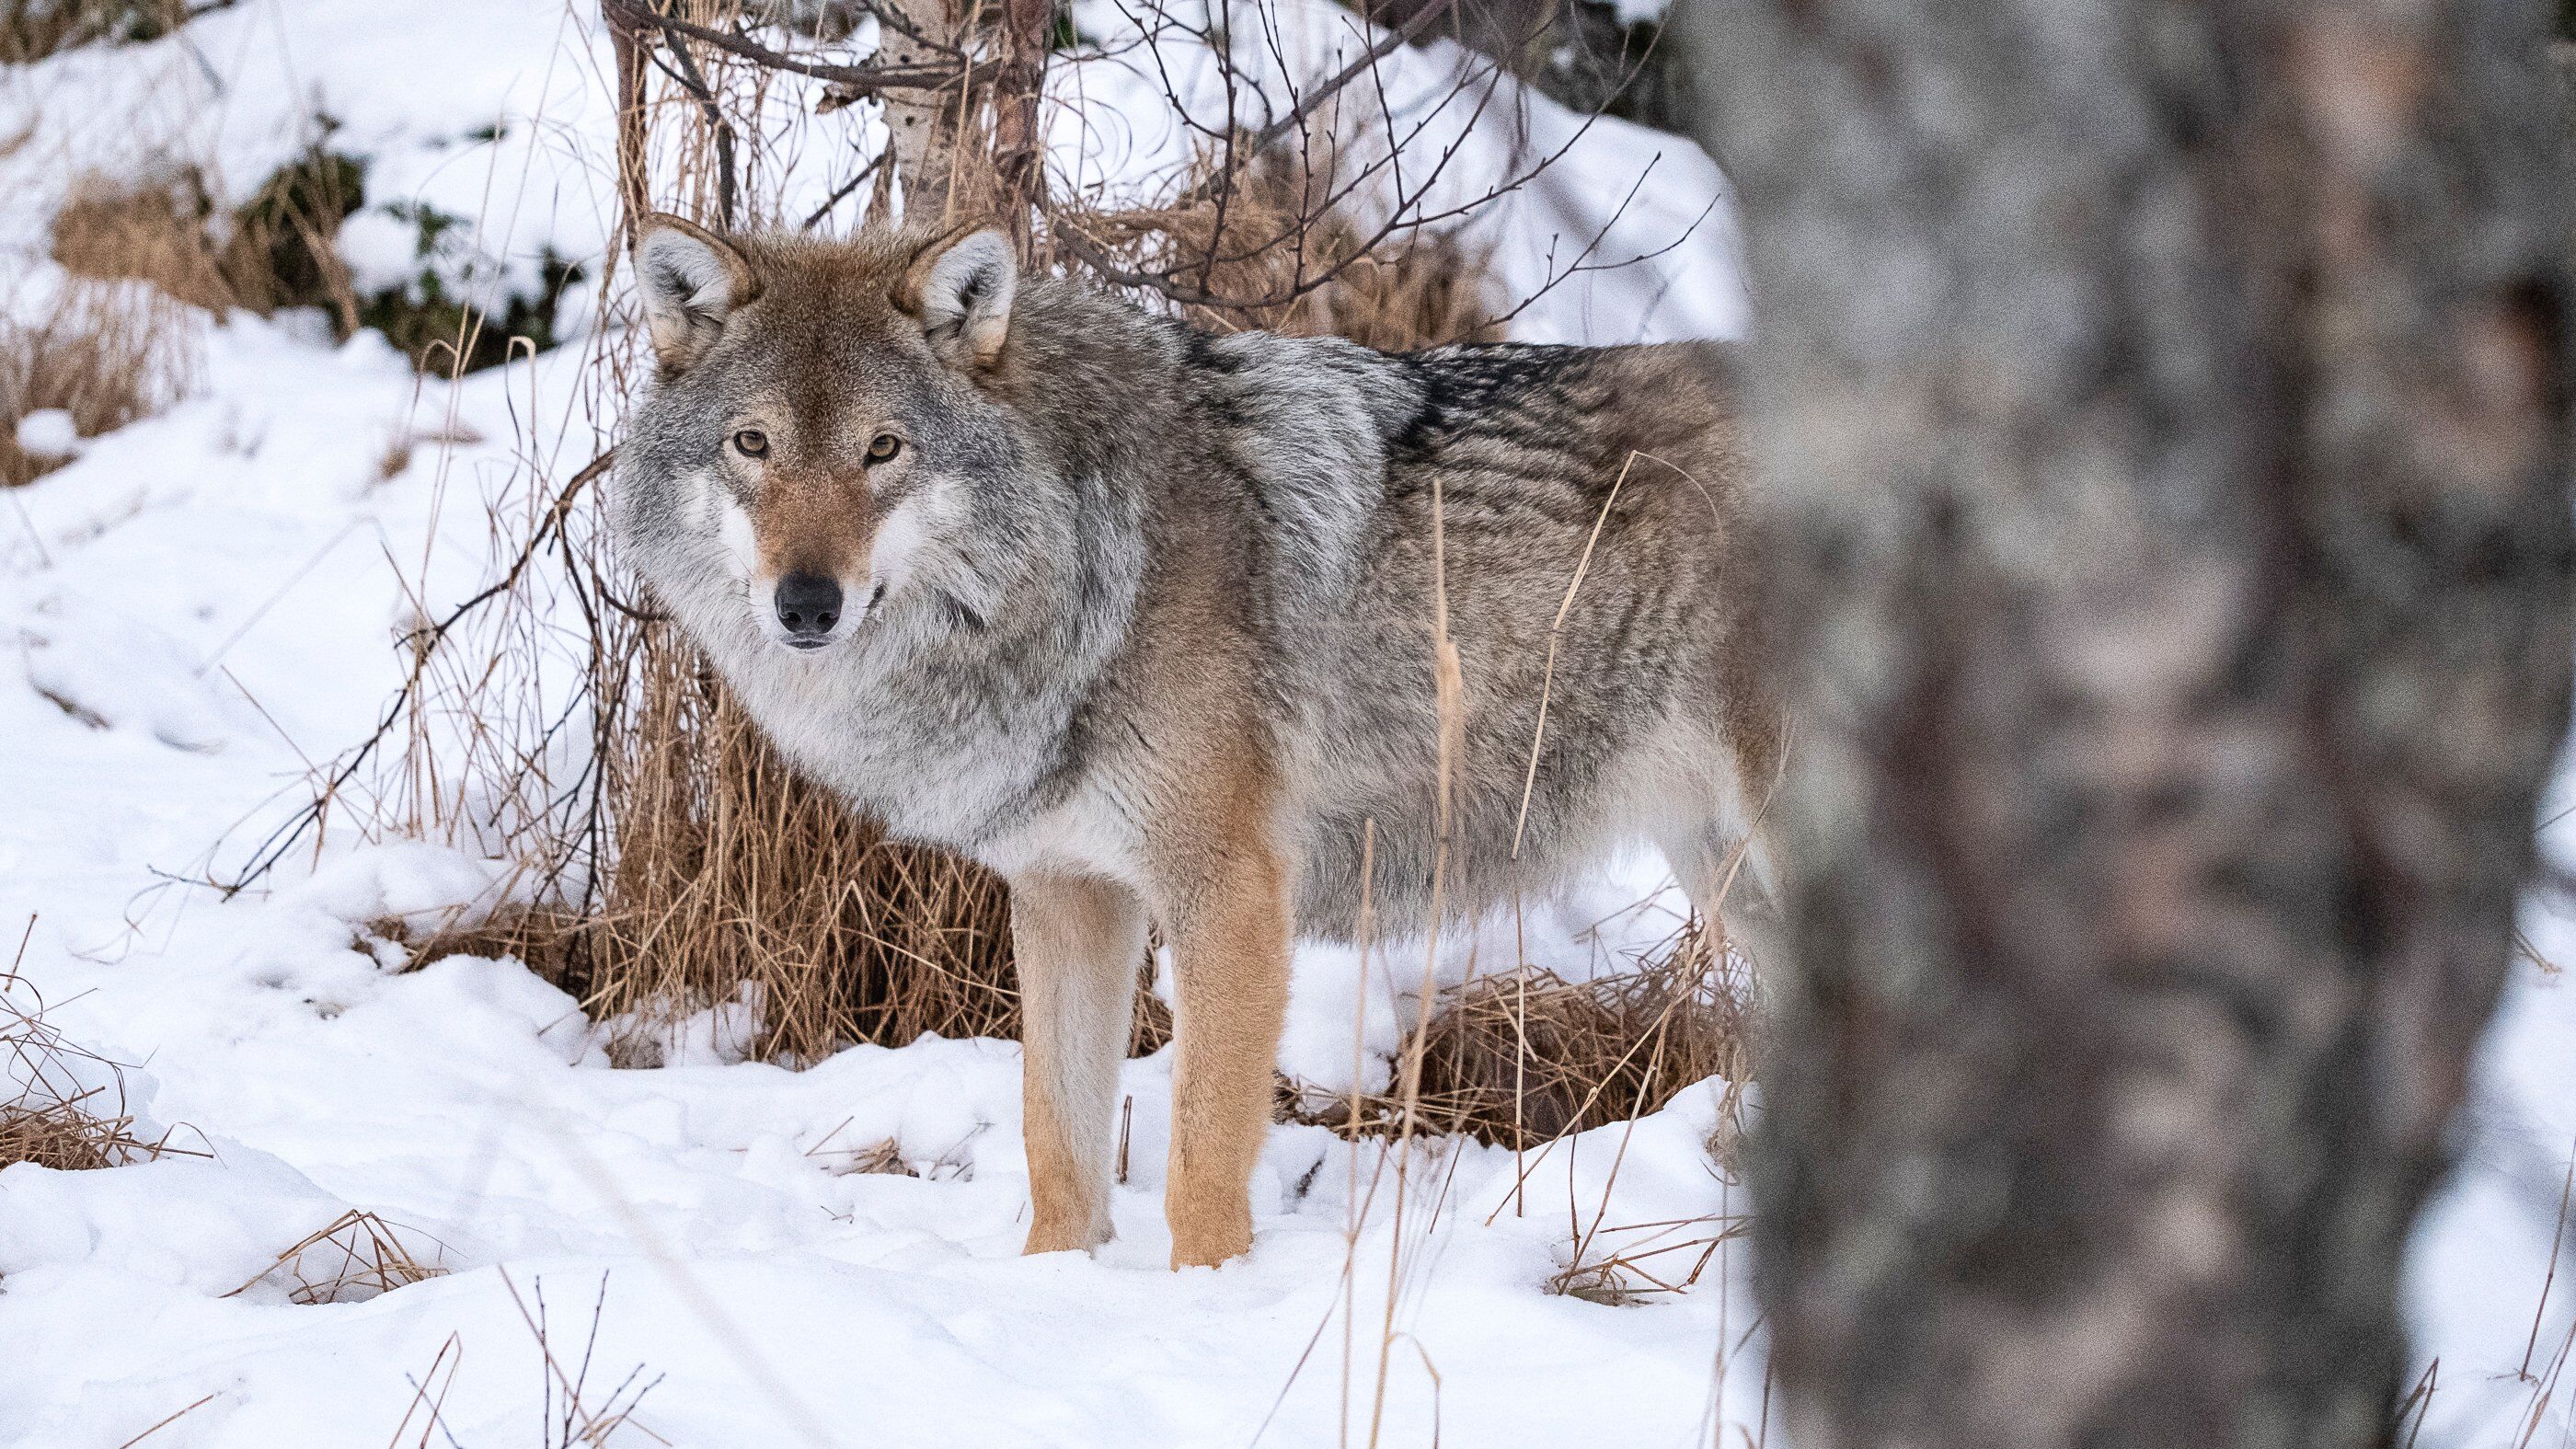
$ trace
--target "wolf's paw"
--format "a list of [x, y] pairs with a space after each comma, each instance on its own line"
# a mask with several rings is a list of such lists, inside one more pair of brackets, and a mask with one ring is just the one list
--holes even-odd
[[1253, 1229], [1247, 1207], [1231, 1212], [1176, 1216], [1172, 1222], [1173, 1245], [1170, 1266], [1175, 1270], [1189, 1267], [1216, 1266], [1250, 1251]]
[[1072, 1224], [1040, 1218], [1032, 1227], [1022, 1249], [1023, 1256], [1066, 1251], [1089, 1251], [1108, 1241], [1111, 1235], [1106, 1225]]

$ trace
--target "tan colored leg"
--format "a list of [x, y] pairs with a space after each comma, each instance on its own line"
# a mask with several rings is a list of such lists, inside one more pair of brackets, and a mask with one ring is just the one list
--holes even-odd
[[1119, 1066], [1130, 1035], [1135, 988], [1146, 945], [1146, 918], [1142, 905], [1128, 889], [1103, 879], [1047, 875], [1012, 880], [1011, 912], [1013, 941], [1023, 991], [1025, 1140], [1035, 1213], [1024, 1253], [1093, 1248], [1109, 1239], [1108, 1180]]
[[1177, 1059], [1166, 1209], [1174, 1268], [1217, 1264], [1249, 1250], [1253, 1233], [1247, 1188], [1271, 1119], [1275, 1065], [1287, 998], [1290, 933], [1284, 868], [1269, 845], [1237, 838], [1211, 853], [1216, 869], [1174, 907], [1166, 924], [1173, 946], [1177, 993]]

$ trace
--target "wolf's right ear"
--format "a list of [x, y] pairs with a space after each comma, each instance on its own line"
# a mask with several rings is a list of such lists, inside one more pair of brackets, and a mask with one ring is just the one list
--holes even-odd
[[759, 281], [741, 252], [717, 235], [678, 217], [657, 213], [648, 216], [639, 229], [636, 257], [648, 327], [656, 353], [666, 366], [682, 366], [703, 354], [715, 341], [729, 315], [758, 296]]

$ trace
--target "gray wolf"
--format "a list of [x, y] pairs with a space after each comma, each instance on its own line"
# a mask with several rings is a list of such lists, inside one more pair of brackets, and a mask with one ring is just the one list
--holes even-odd
[[[1380, 933], [1410, 932], [1538, 891], [1635, 839], [1658, 846], [1706, 909], [1736, 868], [1782, 748], [1748, 608], [1756, 556], [1738, 523], [1749, 475], [1717, 346], [1461, 346], [1390, 355], [1334, 339], [1204, 334], [1070, 282], [1021, 273], [1000, 233], [878, 230], [845, 241], [717, 234], [661, 216], [640, 228], [636, 262], [658, 368], [619, 448], [612, 519], [620, 549], [790, 760], [901, 835], [968, 853], [1008, 879], [1025, 1008], [1026, 1130], [1034, 1207], [1028, 1252], [1091, 1248], [1105, 1240], [1116, 1077], [1150, 922], [1174, 953], [1177, 1046], [1167, 1213], [1173, 1266], [1220, 1263], [1251, 1245], [1248, 1181], [1269, 1120], [1293, 937]], [[1445, 711], [1436, 656], [1444, 621], [1457, 663]]]

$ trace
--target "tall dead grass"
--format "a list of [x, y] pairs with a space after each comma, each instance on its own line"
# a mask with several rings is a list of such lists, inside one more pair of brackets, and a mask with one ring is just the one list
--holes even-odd
[[[583, 268], [548, 251], [534, 293], [512, 292], [495, 311], [455, 295], [445, 275], [426, 262], [410, 283], [361, 292], [337, 248], [340, 226], [366, 202], [363, 168], [359, 160], [330, 149], [326, 126], [316, 142], [268, 176], [246, 201], [227, 211], [216, 206], [206, 174], [189, 166], [146, 178], [86, 177], [77, 184], [53, 223], [51, 249], [56, 261], [80, 276], [146, 282], [184, 303], [218, 312], [241, 307], [267, 316], [288, 307], [320, 307], [343, 338], [366, 326], [379, 331], [423, 372], [451, 376], [496, 365], [514, 354], [554, 346], [557, 315], [565, 290], [583, 278]], [[454, 220], [422, 208], [406, 215], [426, 253]]]
[[66, 411], [80, 440], [102, 435], [155, 413], [184, 391], [195, 371], [189, 310], [324, 305], [354, 326], [356, 303], [332, 238], [357, 201], [355, 164], [318, 148], [272, 175], [251, 202], [219, 221], [202, 176], [192, 170], [123, 181], [93, 176], [77, 182], [51, 228], [51, 254], [70, 276], [31, 317], [23, 308], [0, 320], [0, 486], [22, 485], [69, 460], [69, 452], [33, 452], [20, 444], [16, 426], [31, 413]]
[[55, 260], [77, 275], [105, 279], [129, 279], [151, 284], [181, 302], [218, 311], [240, 303], [237, 290], [226, 273], [222, 251], [208, 222], [214, 208], [200, 177], [191, 170], [159, 180], [119, 181], [91, 174], [77, 181], [52, 226], [51, 251]]
[[145, 178], [84, 177], [75, 186], [52, 226], [51, 255], [68, 270], [87, 277], [144, 281], [181, 302], [217, 311], [240, 306], [266, 315], [285, 307], [318, 306], [330, 311], [344, 334], [358, 326], [360, 302], [335, 244], [339, 227], [364, 201], [363, 177], [358, 163], [317, 144], [270, 175], [248, 201], [227, 213], [216, 207], [206, 176], [191, 167]]
[[31, 414], [55, 410], [68, 413], [77, 438], [88, 439], [120, 428], [158, 411], [183, 390], [195, 367], [184, 309], [155, 290], [74, 278], [55, 292], [33, 316], [0, 315], [0, 486], [22, 486], [70, 460], [70, 452], [32, 452], [18, 440], [19, 424]]

